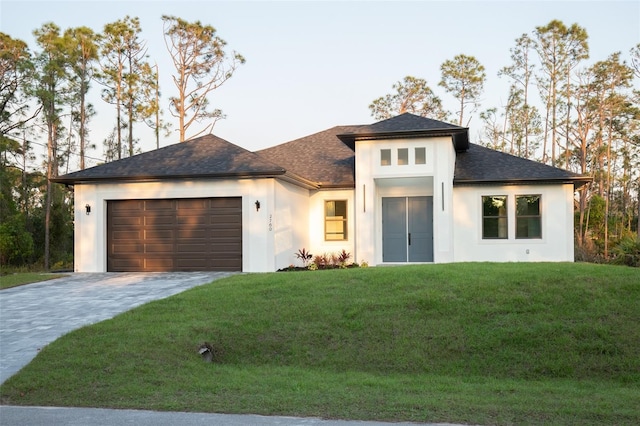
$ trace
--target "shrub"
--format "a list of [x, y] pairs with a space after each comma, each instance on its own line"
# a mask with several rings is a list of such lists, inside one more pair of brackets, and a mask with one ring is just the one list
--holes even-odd
[[620, 240], [618, 244], [612, 249], [612, 256], [611, 263], [615, 264], [624, 265], [635, 267], [640, 267], [640, 237], [636, 236], [637, 237], [626, 237]]
[[307, 263], [312, 259], [313, 255], [304, 248], [301, 248], [296, 254], [297, 258], [302, 260], [304, 266], [307, 267]]

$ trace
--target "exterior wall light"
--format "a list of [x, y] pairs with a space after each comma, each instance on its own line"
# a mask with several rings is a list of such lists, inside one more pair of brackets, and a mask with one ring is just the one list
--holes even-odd
[[255, 202], [256, 210], [257, 211], [261, 210], [260, 209], [261, 204], [259, 203], [261, 202], [257, 201]]
[[91, 206], [88, 204], [86, 204], [85, 207], [86, 215], [89, 215], [91, 212]]

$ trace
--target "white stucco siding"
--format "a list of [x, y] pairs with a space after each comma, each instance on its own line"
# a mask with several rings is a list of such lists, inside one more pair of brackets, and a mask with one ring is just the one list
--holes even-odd
[[[573, 184], [559, 185], [478, 186], [453, 187], [454, 262], [472, 261], [516, 262], [557, 261], [574, 261], [573, 231]], [[541, 225], [541, 239], [515, 239], [516, 225], [515, 200], [516, 195], [540, 195]], [[508, 239], [482, 239], [482, 196], [507, 196]]]
[[[326, 190], [312, 191], [309, 200], [309, 221], [308, 225], [309, 233], [309, 247], [304, 247], [314, 255], [332, 254], [339, 254], [343, 249], [352, 255], [350, 261], [354, 261], [356, 256], [354, 243], [356, 235], [361, 229], [359, 225], [356, 230], [355, 214], [354, 190], [350, 189], [338, 189], [334, 190]], [[325, 201], [331, 201], [334, 200], [347, 200], [347, 239], [338, 241], [327, 241], [325, 238]]]
[[274, 242], [275, 268], [279, 269], [301, 263], [295, 256], [300, 249], [309, 247], [309, 191], [285, 182], [275, 181], [275, 208], [273, 216], [267, 219], [273, 224]]
[[[452, 186], [455, 163], [455, 153], [450, 136], [425, 138], [364, 141], [356, 142], [356, 224], [358, 231], [356, 242], [357, 262], [366, 261], [373, 265], [382, 263], [382, 222], [381, 213], [382, 197], [423, 196], [433, 196], [434, 263], [453, 262], [453, 235], [451, 215], [452, 203]], [[399, 149], [407, 149], [408, 157], [408, 164], [398, 164]], [[419, 164], [416, 160], [416, 148], [425, 150], [425, 164]], [[390, 150], [390, 165], [382, 165], [381, 160], [382, 150]]]
[[[77, 184], [74, 188], [75, 212], [75, 239], [74, 260], [76, 272], [106, 272], [107, 214], [107, 201], [112, 200], [141, 199], [162, 199], [228, 197], [242, 197], [243, 272], [263, 272], [275, 270], [275, 241], [272, 223], [270, 228], [269, 219], [275, 217], [275, 187], [274, 178], [263, 179], [217, 180], [202, 180], [167, 182]], [[91, 205], [91, 215], [85, 215], [85, 204]], [[260, 210], [256, 210], [255, 201], [260, 201]]]

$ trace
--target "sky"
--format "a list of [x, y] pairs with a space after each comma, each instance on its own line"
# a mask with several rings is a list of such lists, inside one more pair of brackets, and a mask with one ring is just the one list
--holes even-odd
[[[640, 1], [426, 1], [215, 1], [98, 0], [64, 1], [0, 0], [0, 31], [27, 42], [32, 49], [36, 49], [32, 31], [51, 21], [63, 29], [87, 25], [99, 33], [106, 24], [128, 16], [140, 18], [142, 28], [141, 39], [146, 41], [151, 61], [159, 65], [164, 118], [177, 124], [168, 111], [168, 97], [177, 93], [171, 79], [174, 69], [164, 43], [162, 15], [171, 15], [213, 26], [228, 48], [243, 55], [247, 60], [227, 82], [210, 96], [210, 103], [228, 116], [214, 125], [214, 134], [246, 149], [254, 151], [292, 140], [339, 125], [374, 123], [368, 106], [374, 99], [392, 92], [392, 85], [409, 75], [424, 78], [450, 111], [456, 111], [456, 100], [439, 86], [441, 64], [459, 54], [473, 56], [485, 67], [487, 76], [480, 110], [504, 105], [508, 91], [508, 80], [497, 76], [499, 69], [510, 64], [510, 51], [517, 38], [557, 19], [568, 25], [576, 23], [586, 29], [589, 36], [590, 58], [588, 64], [603, 60], [618, 50], [626, 60], [631, 48], [640, 42]], [[91, 96], [98, 115], [92, 119], [90, 140], [99, 147], [88, 154], [95, 158], [102, 157], [102, 142], [116, 122], [113, 107], [100, 100], [98, 88], [94, 85]], [[143, 124], [134, 128], [142, 151], [155, 149], [155, 137]], [[472, 139], [482, 128], [477, 111], [469, 123]], [[178, 142], [176, 132], [161, 140], [161, 147]]]

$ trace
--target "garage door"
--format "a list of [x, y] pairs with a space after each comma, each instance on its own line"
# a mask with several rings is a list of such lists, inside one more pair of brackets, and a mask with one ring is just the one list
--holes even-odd
[[107, 210], [107, 270], [115, 272], [142, 271], [242, 271], [242, 199], [238, 197], [228, 198], [140, 200], [128, 200], [108, 201]]

